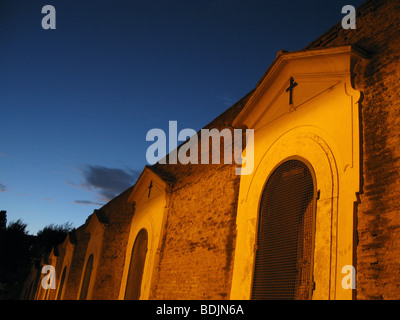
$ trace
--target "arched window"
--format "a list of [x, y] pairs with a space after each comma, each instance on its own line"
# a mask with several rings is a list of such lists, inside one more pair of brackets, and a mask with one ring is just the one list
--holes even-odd
[[86, 300], [88, 292], [90, 281], [91, 276], [93, 267], [93, 255], [92, 253], [89, 257], [87, 262], [83, 280], [80, 296], [80, 300]]
[[277, 167], [270, 176], [263, 191], [260, 204], [259, 213], [257, 245], [252, 291], [252, 299], [298, 299], [303, 300], [311, 298], [312, 291], [313, 247], [315, 200], [316, 196], [313, 174], [307, 165], [299, 160], [288, 160]]
[[65, 266], [63, 270], [60, 282], [59, 289], [57, 295], [56, 300], [60, 300], [64, 284], [66, 275], [66, 271], [67, 267]]
[[137, 300], [140, 298], [141, 290], [141, 286], [143, 274], [146, 255], [147, 252], [148, 236], [146, 229], [141, 229], [138, 234], [135, 241], [133, 246], [128, 277], [125, 295], [125, 300]]

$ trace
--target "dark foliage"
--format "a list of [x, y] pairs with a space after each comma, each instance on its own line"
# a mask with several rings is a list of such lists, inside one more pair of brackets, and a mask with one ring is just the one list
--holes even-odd
[[51, 251], [53, 247], [61, 243], [72, 229], [71, 225], [68, 223], [61, 225], [56, 225], [52, 224], [42, 229], [35, 235], [29, 235], [26, 229], [27, 225], [20, 220], [9, 223], [6, 227], [6, 216], [5, 211], [2, 211], [1, 220], [3, 224], [0, 228], [0, 299], [14, 300], [20, 298], [21, 290], [25, 280], [29, 274], [32, 264], [47, 256]]

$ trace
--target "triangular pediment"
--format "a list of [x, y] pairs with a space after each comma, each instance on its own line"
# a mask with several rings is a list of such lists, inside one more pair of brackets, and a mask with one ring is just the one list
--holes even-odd
[[142, 203], [149, 201], [160, 196], [161, 195], [165, 195], [167, 186], [174, 181], [173, 180], [162, 175], [147, 165], [142, 172], [136, 183], [128, 200], [129, 202]]
[[62, 248], [65, 250], [70, 247], [74, 247], [76, 244], [76, 237], [73, 231], [68, 233], [66, 237], [60, 246]]
[[74, 232], [68, 232], [67, 236], [66, 237], [66, 241], [68, 241], [69, 245], [71, 245], [75, 246], [77, 241], [76, 238], [76, 236]]
[[351, 89], [351, 75], [354, 62], [361, 57], [365, 57], [365, 53], [361, 53], [350, 46], [336, 48], [295, 52], [279, 52], [275, 60], [259, 82], [252, 96], [232, 124], [236, 127], [246, 126], [248, 128], [256, 128], [261, 122], [263, 126], [283, 117], [331, 90], [337, 86], [343, 84]]
[[51, 251], [49, 255], [49, 258], [52, 259], [53, 259], [59, 256], [59, 253], [58, 246], [54, 245], [56, 246], [53, 246]]
[[76, 237], [74, 231], [71, 231], [70, 233], [69, 231], [63, 242], [58, 246], [60, 253], [60, 255], [64, 255], [65, 257], [66, 252], [71, 252], [75, 249], [76, 243]]
[[107, 225], [107, 222], [104, 216], [100, 210], [94, 210], [93, 214], [89, 217], [89, 221], [85, 229], [85, 232], [88, 233], [93, 233], [96, 229], [100, 228], [100, 229], [104, 230]]

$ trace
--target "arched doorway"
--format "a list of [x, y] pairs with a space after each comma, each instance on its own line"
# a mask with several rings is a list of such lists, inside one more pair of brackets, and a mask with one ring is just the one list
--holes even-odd
[[314, 175], [311, 166], [298, 159], [290, 159], [279, 165], [272, 173], [268, 179], [263, 191], [259, 207], [258, 226], [255, 261], [252, 288], [252, 299], [271, 299], [290, 300], [298, 299], [302, 300], [310, 299], [312, 294], [313, 278], [312, 274], [313, 266], [315, 206], [316, 192]]
[[141, 290], [141, 286], [146, 256], [148, 244], [148, 232], [144, 228], [139, 231], [133, 246], [128, 277], [125, 295], [125, 300], [137, 300], [140, 298]]
[[80, 296], [80, 300], [86, 300], [88, 292], [90, 281], [93, 268], [93, 254], [91, 254], [88, 259], [86, 266], [84, 277], [83, 279], [81, 292]]

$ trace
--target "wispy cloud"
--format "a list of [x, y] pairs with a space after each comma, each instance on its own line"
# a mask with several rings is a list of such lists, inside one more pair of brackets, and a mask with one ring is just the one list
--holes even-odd
[[0, 184], [0, 192], [6, 192], [7, 191], [7, 187], [1, 183]]
[[43, 198], [44, 201], [49, 201], [50, 202], [54, 200], [51, 198]]
[[73, 202], [77, 204], [88, 205], [101, 205], [99, 206], [103, 205], [103, 203], [91, 201], [85, 200], [76, 200]]
[[229, 107], [233, 105], [236, 101], [232, 96], [227, 93], [221, 93], [217, 95], [217, 99], [221, 101], [224, 105], [224, 107]]
[[233, 105], [236, 101], [232, 96], [226, 93], [221, 93], [216, 95], [217, 99], [223, 103], [224, 105], [224, 107], [229, 107]]
[[96, 194], [96, 201], [88, 200], [75, 200], [75, 204], [98, 205], [102, 205], [115, 197], [133, 185], [139, 176], [139, 172], [135, 170], [129, 169], [111, 168], [100, 166], [86, 165], [81, 172], [82, 181], [78, 183], [78, 184], [70, 181], [66, 181], [67, 184], [73, 187], [90, 191]]

